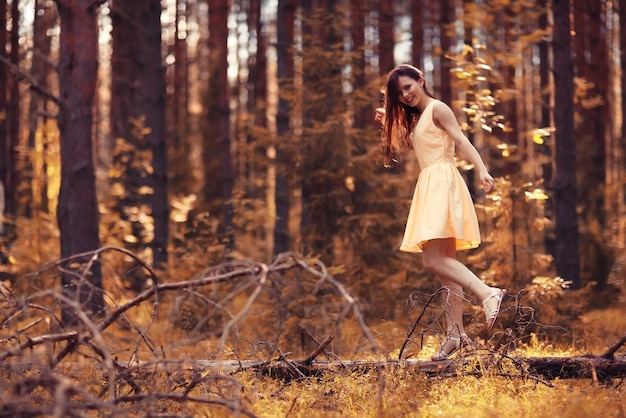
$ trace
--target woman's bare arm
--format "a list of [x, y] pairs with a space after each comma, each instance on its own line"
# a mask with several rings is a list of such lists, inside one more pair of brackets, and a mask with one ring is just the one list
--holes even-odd
[[492, 189], [494, 182], [493, 178], [489, 173], [479, 153], [463, 133], [455, 116], [451, 108], [442, 102], [435, 104], [433, 111], [433, 118], [436, 125], [445, 130], [446, 130], [455, 143], [458, 154], [469, 161], [476, 168], [480, 181], [487, 193]]

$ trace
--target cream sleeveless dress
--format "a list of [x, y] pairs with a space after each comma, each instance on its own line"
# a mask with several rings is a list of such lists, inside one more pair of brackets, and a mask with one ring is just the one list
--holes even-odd
[[456, 250], [463, 250], [477, 247], [480, 243], [480, 235], [478, 222], [474, 206], [467, 185], [454, 164], [455, 144], [446, 131], [438, 127], [433, 121], [433, 108], [437, 101], [433, 100], [424, 109], [412, 133], [412, 144], [421, 169], [416, 186], [400, 250], [407, 252], [423, 252], [423, 246], [427, 241], [438, 238], [456, 238]]

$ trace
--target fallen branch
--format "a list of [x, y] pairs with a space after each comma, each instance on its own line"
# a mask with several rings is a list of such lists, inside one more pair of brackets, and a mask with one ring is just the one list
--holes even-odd
[[600, 356], [602, 357], [612, 359], [616, 351], [626, 343], [626, 335], [623, 335], [621, 339], [609, 348], [605, 353]]
[[[206, 370], [229, 372], [252, 369], [269, 376], [289, 376], [293, 374], [291, 368], [294, 364], [298, 369], [299, 373], [305, 376], [319, 376], [326, 373], [344, 371], [403, 368], [408, 369], [431, 376], [457, 376], [467, 374], [483, 376], [488, 375], [501, 374], [495, 367], [499, 360], [497, 356], [491, 355], [485, 355], [478, 363], [483, 364], [484, 370], [476, 370], [472, 367], [476, 364], [474, 356], [444, 361], [433, 361], [412, 359], [402, 360], [369, 360], [317, 361], [307, 364], [307, 359], [290, 361], [290, 367], [286, 368], [279, 362], [272, 363], [271, 366], [261, 365], [257, 362], [247, 362], [235, 363], [216, 361], [195, 362], [194, 366]], [[519, 377], [537, 379], [541, 377], [548, 380], [558, 379], [592, 379], [594, 372], [601, 381], [617, 378], [626, 378], [626, 356], [619, 356], [609, 359], [599, 356], [587, 355], [585, 356], [553, 357], [512, 357], [512, 361], [521, 365]], [[509, 378], [514, 375], [508, 372]]]

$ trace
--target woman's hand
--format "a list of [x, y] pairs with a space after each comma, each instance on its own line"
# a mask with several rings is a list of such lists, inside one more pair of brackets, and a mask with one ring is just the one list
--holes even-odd
[[384, 124], [384, 120], [385, 114], [386, 113], [384, 108], [380, 107], [376, 109], [375, 110], [375, 121]]
[[487, 193], [491, 191], [494, 185], [494, 180], [492, 176], [485, 170], [481, 171], [483, 172], [479, 172], [479, 176], [481, 183], [483, 186], [485, 192]]

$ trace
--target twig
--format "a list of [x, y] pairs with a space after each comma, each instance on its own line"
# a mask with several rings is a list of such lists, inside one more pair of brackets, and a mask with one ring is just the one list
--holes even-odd
[[18, 66], [5, 57], [0, 54], [0, 62], [6, 66], [8, 71], [16, 78], [21, 81], [31, 86], [29, 87], [34, 90], [43, 96], [49, 99], [59, 106], [61, 107], [63, 106], [61, 100], [55, 95], [42, 87], [36, 82], [32, 76], [28, 74]]
[[[320, 341], [309, 331], [303, 323], [298, 324], [299, 327], [304, 333], [307, 336], [318, 346], [320, 345]], [[331, 357], [336, 359], [339, 360], [339, 357], [325, 350], [324, 349], [324, 353], [328, 361], [332, 358]]]
[[21, 334], [40, 323], [42, 320], [42, 318], [37, 318], [37, 319], [20, 329], [16, 331], [16, 333], [7, 338], [0, 339], [0, 342], [6, 342], [14, 339]]
[[362, 331], [370, 343], [373, 352], [378, 352], [378, 346], [375, 341], [375, 339], [365, 322], [364, 318], [357, 300], [347, 291], [347, 289], [331, 276], [327, 274], [326, 267], [318, 260], [314, 260], [314, 265], [318, 267], [319, 271], [312, 268], [303, 260], [293, 258], [292, 254], [287, 255], [292, 258], [298, 265], [306, 271], [328, 282], [334, 286], [348, 303], [351, 308], [356, 320], [360, 326]]
[[425, 304], [420, 314], [415, 321], [411, 329], [407, 334], [404, 342], [399, 352], [398, 356], [398, 360], [402, 360], [402, 355], [407, 344], [411, 341], [411, 337], [421, 320], [425, 314], [428, 308], [436, 296], [437, 296], [441, 289], [430, 296], [428, 300]]
[[610, 359], [614, 357], [615, 352], [626, 343], [626, 335], [622, 336], [620, 340], [618, 341], [613, 345], [604, 353], [599, 356], [601, 357]]
[[34, 347], [40, 344], [51, 342], [73, 341], [79, 337], [79, 332], [74, 330], [61, 333], [44, 335], [36, 337], [27, 337], [27, 339], [21, 343], [10, 348], [0, 353], [0, 362], [5, 361], [8, 357], [16, 356], [23, 353], [23, 351]]
[[334, 337], [334, 336], [330, 335], [320, 344], [303, 360], [302, 359], [302, 364], [306, 366], [309, 366], [315, 358], [321, 354], [329, 344], [333, 341]]
[[229, 334], [231, 328], [247, 315], [252, 305], [261, 292], [266, 282], [268, 269], [266, 265], [261, 264], [259, 268], [261, 271], [261, 276], [258, 280], [258, 284], [257, 287], [252, 294], [247, 300], [245, 305], [237, 315], [229, 321], [223, 329], [223, 332], [218, 344], [217, 352], [221, 352], [223, 349]]

